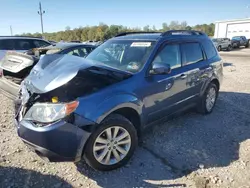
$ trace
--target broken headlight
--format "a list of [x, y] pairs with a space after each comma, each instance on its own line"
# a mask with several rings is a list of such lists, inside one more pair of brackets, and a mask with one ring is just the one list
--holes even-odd
[[25, 115], [24, 118], [25, 120], [29, 120], [41, 123], [51, 123], [61, 119], [69, 115], [73, 112], [75, 111], [78, 106], [79, 102], [77, 101], [72, 101], [74, 102], [66, 103], [35, 103], [28, 111]]

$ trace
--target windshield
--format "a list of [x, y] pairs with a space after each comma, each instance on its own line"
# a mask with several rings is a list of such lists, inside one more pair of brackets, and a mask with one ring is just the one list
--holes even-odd
[[240, 40], [241, 38], [238, 36], [234, 36], [236, 37], [232, 37], [232, 39], [236, 40]]
[[217, 42], [219, 40], [215, 39], [212, 39], [213, 42]]
[[134, 73], [135, 73], [141, 70], [156, 42], [148, 41], [122, 40], [111, 40], [106, 42], [97, 48], [89, 54], [86, 58], [92, 60], [100, 62], [106, 65], [120, 70], [127, 71]]

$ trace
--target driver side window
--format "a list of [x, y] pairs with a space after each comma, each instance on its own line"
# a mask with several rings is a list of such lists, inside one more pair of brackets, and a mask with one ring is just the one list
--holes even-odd
[[179, 44], [168, 44], [164, 46], [156, 56], [153, 62], [153, 64], [156, 63], [160, 63], [169, 64], [172, 70], [176, 68], [181, 67], [181, 59], [180, 48]]

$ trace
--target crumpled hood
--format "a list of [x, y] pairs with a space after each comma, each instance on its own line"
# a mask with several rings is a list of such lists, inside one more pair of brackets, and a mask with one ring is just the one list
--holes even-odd
[[80, 69], [86, 69], [94, 65], [94, 63], [88, 60], [75, 56], [70, 55], [54, 54], [50, 54], [42, 57], [41, 57], [39, 61], [34, 67], [30, 73], [30, 75], [25, 79], [23, 84], [25, 85], [28, 90], [32, 93], [45, 93], [57, 88], [65, 84], [75, 77]]

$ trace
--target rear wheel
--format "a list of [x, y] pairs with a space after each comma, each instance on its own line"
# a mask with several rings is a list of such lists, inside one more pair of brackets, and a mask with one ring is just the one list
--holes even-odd
[[202, 97], [200, 102], [197, 107], [199, 112], [203, 114], [210, 114], [212, 112], [216, 102], [218, 95], [218, 90], [217, 86], [213, 83], [210, 83]]
[[97, 170], [106, 171], [112, 170], [120, 167], [126, 164], [132, 156], [134, 152], [138, 142], [137, 133], [135, 128], [131, 122], [126, 118], [122, 116], [117, 114], [112, 114], [114, 115], [110, 115], [90, 137], [87, 143], [84, 153], [84, 158], [89, 165], [93, 168]]
[[221, 50], [221, 46], [218, 46], [217, 50], [220, 52]]

